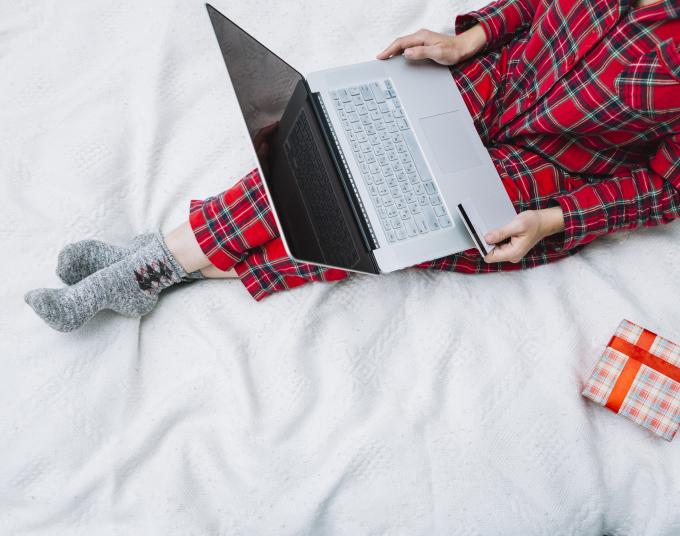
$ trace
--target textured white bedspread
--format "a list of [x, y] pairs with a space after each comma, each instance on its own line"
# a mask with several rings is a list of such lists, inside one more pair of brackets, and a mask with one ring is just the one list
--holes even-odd
[[[6, 0], [0, 3], [0, 382], [0, 535], [433, 535], [680, 535], [680, 439], [670, 444], [580, 397], [580, 387], [623, 316], [680, 342], [679, 306], [680, 284], [679, 224], [600, 239], [574, 258], [523, 273], [470, 276], [412, 270], [381, 277], [357, 276], [340, 283], [311, 285], [255, 303], [237, 281], [200, 282], [167, 292], [154, 312], [139, 322], [104, 312], [79, 332], [61, 335], [45, 326], [21, 300], [27, 288], [59, 285], [54, 269], [57, 252], [67, 242], [91, 236], [117, 242], [159, 225], [166, 230], [186, 216], [188, 199], [220, 192], [253, 165], [219, 52], [202, 1]], [[215, 4], [304, 71], [368, 59], [395, 36], [423, 27], [451, 30], [454, 14], [478, 3], [449, 0], [238, 2], [223, 0]]]

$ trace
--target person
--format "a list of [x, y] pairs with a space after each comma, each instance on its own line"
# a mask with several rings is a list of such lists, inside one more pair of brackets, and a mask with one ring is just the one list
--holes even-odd
[[[422, 268], [469, 273], [479, 273], [535, 267], [570, 256], [598, 237], [622, 230], [668, 223], [680, 216], [680, 53], [676, 36], [680, 36], [680, 4], [675, 0], [590, 0], [582, 3], [559, 0], [499, 0], [480, 9], [456, 17], [454, 36], [422, 30], [397, 39], [377, 56], [382, 60], [403, 52], [407, 59], [434, 61], [448, 66], [518, 215], [504, 227], [487, 233], [486, 241], [501, 244], [484, 258], [473, 249], [417, 265]], [[167, 233], [156, 232], [138, 236], [122, 247], [91, 239], [68, 245], [59, 253], [57, 273], [68, 286], [60, 289], [37, 289], [27, 293], [24, 300], [53, 328], [63, 331], [75, 330], [101, 309], [110, 309], [127, 316], [137, 317], [152, 311], [162, 290], [176, 283], [204, 278], [238, 278], [255, 300], [312, 281], [336, 281], [348, 277], [348, 272], [293, 261], [286, 254], [257, 169], [224, 192], [204, 200], [192, 200], [187, 221]], [[265, 135], [257, 142], [258, 150], [267, 151]]]

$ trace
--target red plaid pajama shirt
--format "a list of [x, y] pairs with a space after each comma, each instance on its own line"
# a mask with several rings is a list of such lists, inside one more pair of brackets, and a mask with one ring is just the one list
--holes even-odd
[[[517, 212], [560, 205], [564, 213], [565, 231], [540, 241], [519, 263], [485, 263], [476, 250], [470, 250], [418, 265], [418, 267], [472, 273], [519, 269], [540, 265], [571, 255], [598, 236], [621, 230], [667, 223], [680, 216], [680, 53], [676, 36], [680, 36], [680, 4], [675, 0], [665, 0], [649, 6], [632, 8], [629, 0], [500, 0], [481, 9], [456, 17], [455, 28], [457, 34], [478, 23], [488, 36], [484, 51], [450, 70]], [[227, 191], [206, 200], [191, 202], [190, 222], [201, 249], [218, 269], [227, 270], [233, 267], [251, 295], [258, 301], [273, 292], [298, 286], [308, 281], [330, 281], [347, 277], [344, 271], [295, 262], [287, 257], [257, 171], [252, 172]]]

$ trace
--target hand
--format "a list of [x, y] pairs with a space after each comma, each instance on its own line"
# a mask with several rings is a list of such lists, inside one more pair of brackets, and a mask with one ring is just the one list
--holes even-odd
[[488, 232], [483, 239], [490, 244], [497, 244], [494, 249], [483, 259], [486, 263], [506, 261], [516, 263], [520, 261], [528, 251], [532, 248], [541, 240], [564, 229], [564, 220], [561, 207], [557, 206], [546, 209], [524, 211], [517, 215], [512, 221], [502, 228]]
[[486, 43], [486, 35], [481, 25], [477, 24], [459, 35], [453, 36], [422, 29], [414, 33], [397, 39], [390, 44], [385, 50], [378, 54], [377, 59], [387, 59], [403, 52], [405, 57], [412, 60], [431, 59], [443, 65], [453, 65], [474, 55], [482, 49]]

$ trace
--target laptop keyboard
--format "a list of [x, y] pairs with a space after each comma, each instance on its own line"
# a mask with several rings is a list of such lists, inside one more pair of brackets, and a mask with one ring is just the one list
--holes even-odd
[[406, 240], [451, 226], [452, 222], [442, 202], [439, 190], [434, 182], [391, 82], [387, 80], [334, 90], [330, 93], [363, 178], [389, 243]]

